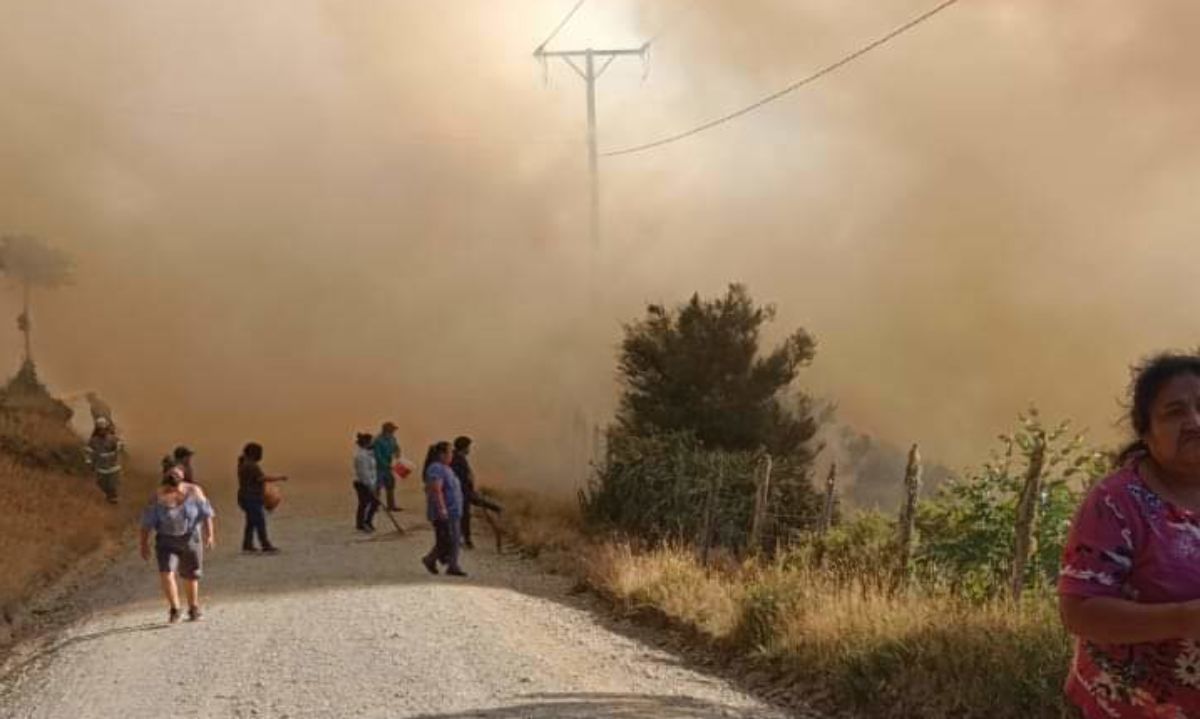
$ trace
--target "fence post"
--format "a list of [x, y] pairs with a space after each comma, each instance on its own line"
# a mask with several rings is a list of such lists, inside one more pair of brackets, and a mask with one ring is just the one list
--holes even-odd
[[921, 460], [918, 445], [913, 443], [909, 453], [905, 476], [905, 496], [900, 515], [898, 545], [898, 559], [893, 587], [893, 591], [907, 584], [910, 566], [915, 540], [915, 528], [917, 501], [921, 482]]
[[773, 461], [770, 454], [766, 454], [764, 472], [760, 481], [756, 483], [755, 499], [748, 544], [751, 549], [756, 551], [760, 549], [761, 535], [766, 513], [769, 496]]
[[826, 481], [824, 504], [818, 531], [820, 536], [824, 536], [832, 526], [833, 515], [835, 496], [835, 488], [837, 476], [837, 462], [831, 462]]
[[707, 567], [709, 563], [709, 554], [712, 543], [716, 508], [722, 483], [723, 471], [723, 465], [718, 457], [716, 461], [717, 470], [715, 478], [710, 482], [708, 497], [706, 503], [702, 537], [701, 558], [702, 565]]
[[1028, 466], [1016, 513], [1014, 548], [1012, 564], [1011, 587], [1013, 601], [1019, 601], [1024, 585], [1026, 568], [1030, 556], [1034, 550], [1035, 539], [1034, 534], [1037, 523], [1046, 445], [1046, 436], [1044, 430], [1039, 429], [1033, 433], [1034, 442], [1030, 453]]

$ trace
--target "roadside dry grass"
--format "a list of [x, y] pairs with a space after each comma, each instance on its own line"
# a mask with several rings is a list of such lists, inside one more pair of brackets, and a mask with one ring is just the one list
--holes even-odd
[[0, 413], [0, 519], [0, 614], [6, 623], [11, 623], [22, 603], [58, 578], [83, 557], [115, 545], [123, 531], [130, 527], [152, 482], [152, 478], [134, 474], [123, 478], [124, 501], [118, 506], [108, 505], [82, 462], [81, 441], [59, 422], [36, 415], [17, 415], [5, 412]]
[[582, 519], [577, 501], [560, 497], [546, 498], [523, 490], [506, 490], [501, 492], [485, 487], [481, 492], [498, 500], [504, 507], [504, 513], [494, 516], [506, 544], [515, 545], [525, 556], [541, 559], [549, 568], [566, 572], [577, 572], [576, 552], [589, 544], [583, 532]]
[[930, 589], [889, 596], [873, 576], [846, 583], [788, 556], [769, 563], [722, 558], [704, 568], [689, 548], [665, 546], [645, 548], [610, 537], [588, 536], [568, 508], [555, 507], [542, 514], [533, 496], [504, 497], [517, 511], [505, 518], [504, 529], [532, 555], [551, 559], [557, 570], [571, 573], [623, 613], [666, 619], [706, 646], [754, 664], [756, 673], [769, 675], [772, 691], [786, 690], [834, 714], [845, 712], [862, 717], [1057, 718], [1075, 716], [1062, 699], [1061, 687], [1070, 655], [1070, 645], [1050, 596], [1034, 596], [1018, 606], [1005, 601], [970, 603]]

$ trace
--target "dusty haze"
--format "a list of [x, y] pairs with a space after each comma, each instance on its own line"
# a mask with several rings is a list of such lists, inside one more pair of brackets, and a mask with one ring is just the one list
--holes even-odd
[[[658, 151], [604, 162], [605, 247], [596, 270], [587, 244], [582, 84], [567, 67], [550, 65], [548, 87], [530, 53], [572, 3], [535, 0], [182, 2], [11, 0], [0, 11], [0, 88], [7, 100], [0, 143], [0, 230], [41, 235], [76, 256], [76, 285], [34, 298], [38, 365], [56, 390], [99, 389], [133, 440], [155, 451], [182, 440], [198, 446], [202, 468], [224, 475], [242, 441], [262, 440], [271, 465], [311, 467], [312, 481], [343, 482], [353, 431], [395, 418], [408, 448], [464, 431], [480, 438], [480, 463], [505, 481], [570, 483], [561, 459], [586, 414], [612, 407], [612, 355], [621, 327], [647, 300], [671, 301], [741, 280], [780, 309], [779, 332], [802, 323], [821, 343], [803, 386], [838, 402], [840, 419], [903, 446], [914, 441], [949, 464], [973, 463], [1030, 400], [1111, 439], [1127, 365], [1150, 350], [1197, 344], [1194, 271], [1200, 94], [1191, 75], [1200, 53], [1189, 37], [1200, 9], [1181, 0], [1129, 4], [1108, 0], [1041, 6], [1015, 0], [965, 0], [926, 25], [823, 81], [740, 121]], [[601, 145], [633, 144], [694, 124], [770, 92], [925, 9], [927, 2], [592, 0], [553, 45], [636, 45], [665, 26], [645, 77], [637, 60], [617, 62], [600, 82]], [[16, 367], [20, 342], [13, 324], [0, 347]], [[9, 291], [0, 316], [16, 316], [18, 295]]]

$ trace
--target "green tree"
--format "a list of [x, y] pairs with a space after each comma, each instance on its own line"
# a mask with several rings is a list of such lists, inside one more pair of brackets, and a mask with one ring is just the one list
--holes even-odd
[[[740, 549], [772, 549], [814, 525], [822, 503], [811, 485], [812, 441], [818, 426], [809, 397], [790, 389], [800, 369], [813, 359], [815, 344], [807, 333], [798, 329], [767, 354], [760, 354], [760, 329], [774, 317], [773, 307], [756, 305], [744, 287], [732, 284], [722, 297], [704, 301], [697, 295], [673, 310], [652, 304], [642, 320], [626, 327], [619, 366], [624, 388], [615, 425], [610, 428], [605, 457], [581, 498], [586, 516], [595, 523], [610, 526], [650, 539], [675, 538]], [[750, 548], [756, 494], [766, 500], [754, 548]], [[770, 482], [762, 493], [766, 464], [763, 451], [772, 455]]]
[[722, 297], [709, 300], [696, 295], [675, 310], [650, 304], [642, 321], [626, 326], [618, 368], [624, 387], [616, 422], [621, 431], [640, 436], [664, 432], [691, 433], [705, 448], [733, 451], [767, 450], [773, 455], [806, 465], [813, 459], [810, 444], [817, 429], [809, 398], [801, 393], [787, 394], [798, 374], [814, 358], [815, 342], [807, 332], [799, 328], [766, 355], [760, 352], [760, 332], [775, 316], [774, 306], [757, 306], [744, 286], [733, 283]]

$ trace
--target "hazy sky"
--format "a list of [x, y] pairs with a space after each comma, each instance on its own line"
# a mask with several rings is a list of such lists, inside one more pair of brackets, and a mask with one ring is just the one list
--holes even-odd
[[[562, 64], [541, 68], [530, 53], [574, 2], [568, 0], [349, 1], [11, 0], [0, 6], [0, 91], [7, 100], [0, 137], [0, 230], [38, 234], [76, 255], [77, 284], [36, 299], [37, 346], [42, 374], [60, 392], [94, 387], [110, 399], [132, 440], [153, 451], [188, 440], [221, 472], [244, 440], [260, 439], [281, 463], [348, 464], [353, 431], [395, 418], [409, 448], [464, 431], [481, 439], [480, 460], [524, 476], [549, 477], [580, 413], [612, 406], [613, 353], [621, 327], [648, 301], [674, 301], [739, 280], [779, 308], [778, 334], [803, 324], [819, 339], [818, 355], [802, 386], [838, 402], [840, 419], [954, 464], [974, 462], [1029, 401], [1111, 438], [1129, 363], [1156, 349], [1198, 344], [1193, 308], [1199, 150], [1191, 138], [1200, 120], [1200, 93], [1191, 75], [1200, 53], [1189, 37], [1200, 7], [1182, 0], [1037, 4], [1015, 0], [965, 0], [918, 29], [826, 79], [732, 124], [663, 149], [604, 161], [604, 248], [597, 265], [588, 249], [582, 82]], [[931, 6], [910, 0], [849, 4], [830, 0], [590, 0], [552, 46], [634, 46], [665, 27], [647, 62], [617, 61], [600, 82], [601, 145], [643, 142], [733, 109], [787, 84]], [[15, 369], [20, 345], [14, 322], [0, 343]], [[0, 295], [0, 316], [17, 314], [17, 293]]]

